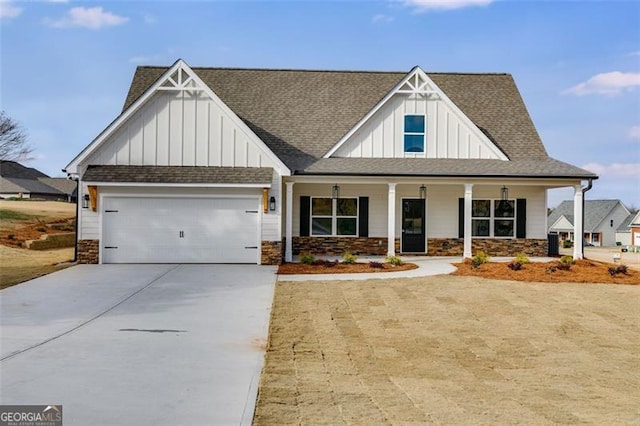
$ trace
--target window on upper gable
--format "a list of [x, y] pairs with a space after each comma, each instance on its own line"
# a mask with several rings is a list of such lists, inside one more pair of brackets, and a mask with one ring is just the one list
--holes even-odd
[[424, 115], [405, 115], [404, 120], [404, 153], [423, 153], [425, 150], [425, 136], [426, 132], [425, 117]]

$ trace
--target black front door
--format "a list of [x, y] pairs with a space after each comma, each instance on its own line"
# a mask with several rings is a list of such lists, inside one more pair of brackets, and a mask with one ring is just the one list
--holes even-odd
[[425, 253], [425, 199], [404, 199], [402, 213], [402, 252], [409, 253]]

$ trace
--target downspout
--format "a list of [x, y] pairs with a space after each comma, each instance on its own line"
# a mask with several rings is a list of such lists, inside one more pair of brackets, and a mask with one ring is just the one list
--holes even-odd
[[[76, 182], [76, 214], [74, 224], [74, 228], [76, 239], [75, 237], [74, 252], [74, 256], [72, 262], [77, 262], [78, 246], [78, 233], [79, 211], [80, 194], [79, 189], [79, 177], [76, 175], [68, 174], [68, 179]], [[67, 171], [63, 169], [63, 173]]]
[[584, 258], [584, 245], [585, 247], [584, 241], [585, 219], [585, 193], [590, 190], [592, 189], [593, 183], [593, 179], [589, 177], [587, 187], [583, 188], [582, 189], [582, 195], [583, 193], [582, 200], [582, 226], [581, 233], [580, 237], [583, 239], [582, 250], [582, 258]]

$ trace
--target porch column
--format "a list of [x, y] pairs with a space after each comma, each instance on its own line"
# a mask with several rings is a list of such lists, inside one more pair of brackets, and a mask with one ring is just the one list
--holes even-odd
[[463, 258], [470, 258], [473, 256], [472, 253], [472, 190], [473, 184], [465, 184], [464, 199], [464, 235]]
[[395, 225], [396, 221], [395, 217], [396, 205], [396, 183], [388, 183], [388, 242], [387, 256], [395, 256]]
[[583, 194], [582, 185], [574, 185], [574, 235], [573, 258], [576, 259], [583, 259], [583, 243], [584, 237], [582, 208]]
[[286, 182], [286, 200], [285, 223], [285, 262], [292, 262], [292, 238], [293, 216], [293, 190], [294, 182]]

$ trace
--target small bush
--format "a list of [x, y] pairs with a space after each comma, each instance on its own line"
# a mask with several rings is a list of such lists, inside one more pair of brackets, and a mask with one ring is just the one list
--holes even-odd
[[573, 246], [573, 242], [568, 240], [564, 240], [562, 245], [564, 249], [565, 248], [572, 248]]
[[557, 268], [557, 267], [552, 265], [552, 266], [547, 267], [545, 272], [548, 274], [552, 274], [552, 273], [556, 272]]
[[530, 259], [529, 258], [526, 254], [522, 253], [518, 253], [515, 257], [513, 262], [520, 264], [526, 264], [530, 263]]
[[324, 263], [324, 267], [327, 268], [332, 268], [339, 264], [338, 260], [334, 260], [332, 261], [327, 261]]
[[386, 260], [386, 264], [387, 263], [393, 266], [399, 266], [403, 264], [403, 262], [401, 258], [397, 256], [387, 256]]
[[572, 256], [562, 256], [560, 259], [560, 263], [565, 264], [571, 265], [575, 264], [575, 261]]
[[39, 232], [41, 232], [46, 233], [47, 231], [48, 230], [44, 227], [39, 227], [35, 229]]
[[571, 267], [572, 264], [570, 263], [566, 263], [558, 262], [555, 266], [556, 269], [561, 270], [569, 271]]
[[345, 264], [355, 264], [357, 259], [357, 257], [351, 253], [349, 252], [345, 252], [342, 257], [342, 263]]
[[516, 261], [513, 261], [507, 264], [507, 266], [511, 269], [515, 271], [521, 270], [523, 264]]
[[301, 263], [309, 265], [313, 265], [316, 261], [316, 257], [309, 253], [308, 252], [300, 254], [299, 259]]
[[626, 275], [628, 273], [627, 266], [625, 265], [619, 265], [617, 266], [613, 266], [608, 268], [609, 273], [612, 277], [618, 274], [622, 274]]
[[15, 237], [15, 235], [13, 234], [8, 234], [7, 238], [10, 240], [13, 240]]
[[480, 251], [476, 253], [476, 254], [472, 259], [472, 266], [475, 268], [479, 268], [482, 264], [487, 263], [490, 261], [490, 257], [485, 253], [482, 251]]
[[384, 267], [383, 263], [375, 261], [370, 261], [369, 263], [369, 267], [376, 269], [383, 269]]

